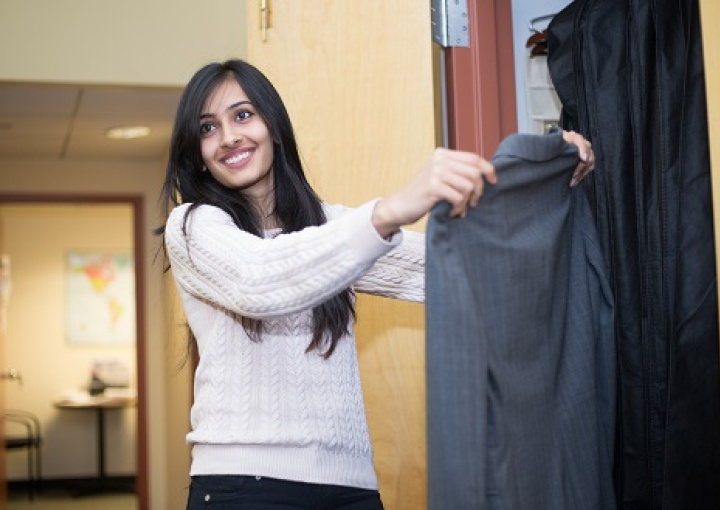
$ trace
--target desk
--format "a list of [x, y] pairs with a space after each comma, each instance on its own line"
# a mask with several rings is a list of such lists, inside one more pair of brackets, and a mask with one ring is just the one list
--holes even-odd
[[98, 481], [106, 481], [107, 477], [105, 463], [105, 411], [115, 409], [121, 409], [129, 407], [134, 407], [137, 403], [136, 397], [132, 396], [107, 396], [103, 395], [97, 396], [80, 395], [60, 399], [54, 402], [55, 407], [60, 409], [75, 410], [90, 410], [95, 411], [97, 420], [97, 451]]

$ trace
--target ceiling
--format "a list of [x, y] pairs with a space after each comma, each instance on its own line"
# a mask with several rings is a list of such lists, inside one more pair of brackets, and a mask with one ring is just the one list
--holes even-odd
[[[167, 152], [175, 112], [182, 90], [178, 88], [110, 86], [64, 85], [11, 83], [0, 83], [0, 157], [23, 157], [62, 160], [87, 159], [165, 158]], [[109, 139], [104, 136], [107, 128], [129, 124], [150, 126], [150, 135], [144, 138], [124, 140]]]

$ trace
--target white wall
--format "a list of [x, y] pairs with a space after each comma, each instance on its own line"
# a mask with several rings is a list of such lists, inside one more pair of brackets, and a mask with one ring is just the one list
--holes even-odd
[[[12, 271], [12, 292], [8, 307], [4, 360], [6, 366], [19, 370], [23, 376], [23, 384], [5, 384], [6, 408], [31, 411], [40, 418], [44, 438], [43, 451], [43, 478], [93, 477], [98, 473], [96, 439], [96, 416], [94, 411], [62, 410], [55, 408], [53, 402], [66, 393], [84, 393], [93, 361], [112, 359], [123, 363], [128, 369], [130, 382], [136, 381], [136, 353], [134, 343], [104, 344], [70, 344], [65, 334], [66, 300], [65, 262], [68, 251], [133, 253], [133, 218], [131, 205], [74, 205], [0, 204], [0, 220], [3, 224], [3, 252], [10, 255]], [[136, 473], [136, 409], [106, 412], [106, 467], [108, 475], [131, 475]], [[27, 456], [23, 450], [7, 455], [9, 479], [25, 479], [27, 475]]]
[[245, 56], [245, 0], [125, 0], [118, 2], [91, 0], [1, 0], [0, 5], [0, 80], [100, 84], [183, 86], [195, 69], [209, 61]]
[[[555, 14], [571, 3], [569, 0], [512, 0], [513, 33], [514, 47], [514, 63], [516, 80], [518, 127], [518, 132], [529, 132], [529, 127], [526, 91], [525, 68], [529, 50], [525, 46], [528, 39], [532, 34], [529, 28], [530, 21], [535, 18], [547, 15]], [[547, 20], [536, 25], [539, 30], [547, 27]]]

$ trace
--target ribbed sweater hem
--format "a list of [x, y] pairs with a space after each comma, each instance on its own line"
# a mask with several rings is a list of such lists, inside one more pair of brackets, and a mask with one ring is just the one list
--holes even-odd
[[247, 445], [195, 444], [192, 450], [191, 476], [202, 475], [243, 475], [260, 476], [309, 483], [318, 483], [378, 490], [378, 485], [372, 459], [367, 457], [357, 457], [319, 450], [313, 447], [295, 447]]

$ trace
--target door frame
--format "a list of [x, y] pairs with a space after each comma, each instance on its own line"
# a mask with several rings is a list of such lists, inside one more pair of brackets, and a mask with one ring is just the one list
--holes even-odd
[[[147, 411], [146, 350], [146, 337], [147, 325], [145, 301], [145, 236], [145, 205], [142, 195], [126, 194], [119, 195], [48, 193], [20, 193], [16, 194], [0, 193], [0, 204], [27, 204], [31, 203], [46, 204], [54, 203], [63, 204], [125, 204], [131, 207], [133, 218], [133, 253], [135, 265], [135, 302], [136, 324], [136, 369], [137, 403], [136, 476], [136, 493], [138, 501], [138, 510], [145, 510], [149, 509], [148, 487]], [[5, 486], [6, 480], [2, 479], [2, 485]]]
[[[7, 481], [6, 458], [6, 450], [3, 446], [0, 450], [0, 510], [7, 510]], [[5, 334], [3, 330], [6, 326], [0, 322], [0, 372], [7, 369], [4, 358]], [[5, 414], [5, 392], [4, 381], [0, 381], [0, 414]], [[4, 234], [2, 221], [0, 221], [0, 255], [4, 254]], [[0, 426], [0, 445], [5, 445], [5, 425], [3, 422]]]
[[445, 112], [447, 127], [447, 144], [449, 148], [476, 152], [487, 159], [491, 158], [503, 138], [517, 131], [517, 107], [514, 65], [512, 9], [511, 2], [504, 0], [490, 0], [481, 2], [468, 2], [469, 31], [470, 47], [450, 47], [444, 50], [445, 62], [444, 78], [446, 87]]

